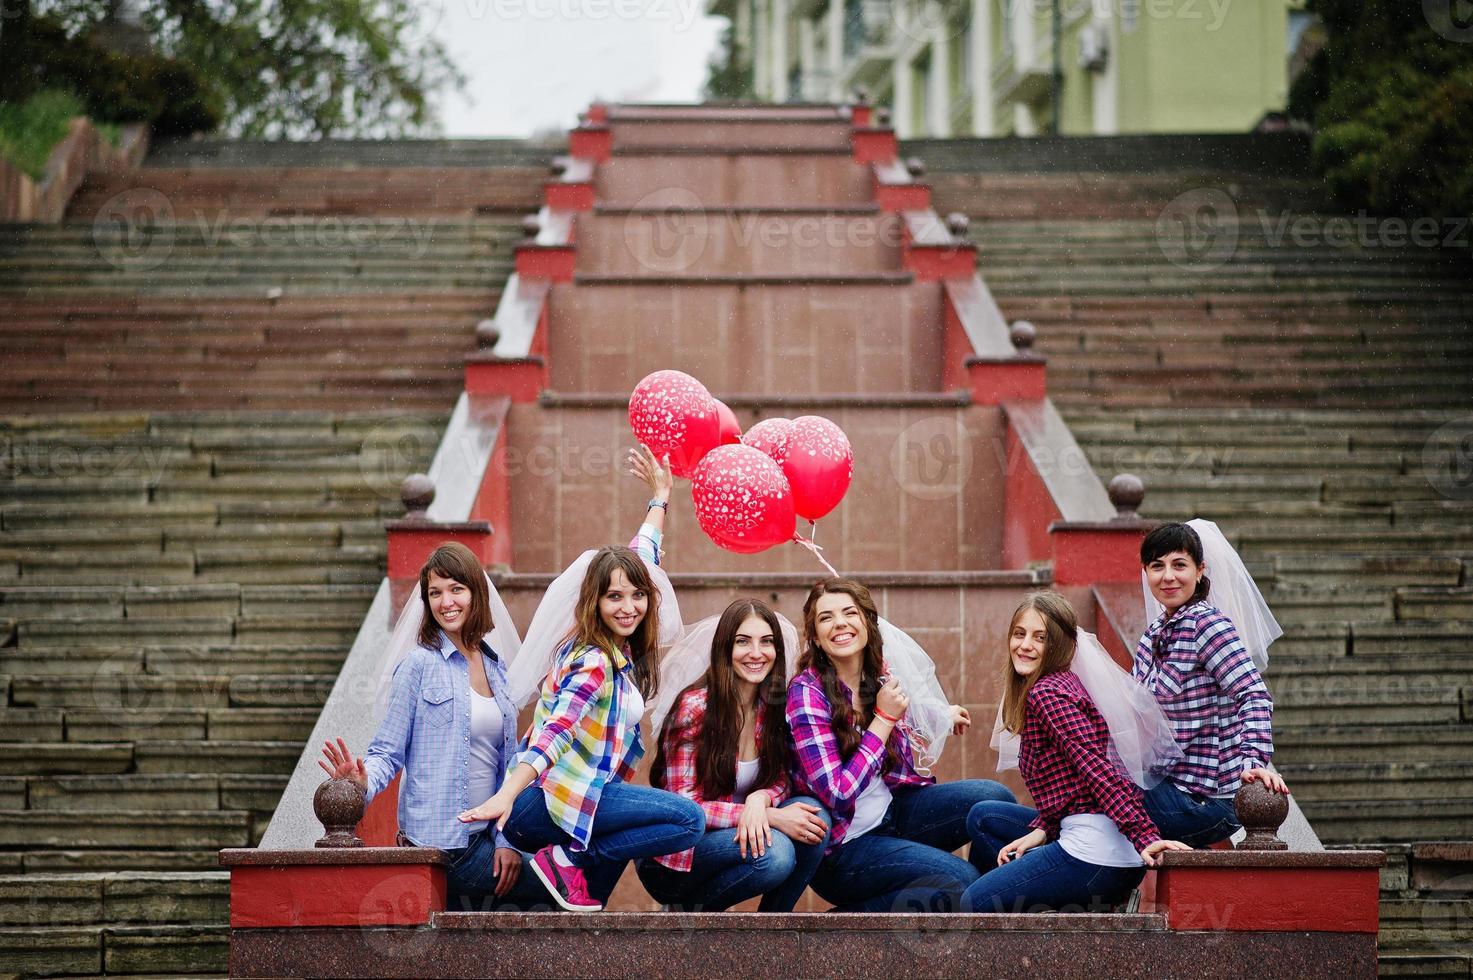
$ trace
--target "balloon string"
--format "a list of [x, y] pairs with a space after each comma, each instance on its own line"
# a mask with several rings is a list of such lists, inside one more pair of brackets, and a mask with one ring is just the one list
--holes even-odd
[[798, 544], [811, 552], [815, 557], [828, 571], [833, 577], [839, 577], [840, 573], [825, 559], [822, 553], [823, 549], [814, 542], [795, 533], [792, 541]]

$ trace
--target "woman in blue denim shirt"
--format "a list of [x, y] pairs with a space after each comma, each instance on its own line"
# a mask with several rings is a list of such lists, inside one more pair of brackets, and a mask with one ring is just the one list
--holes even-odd
[[414, 845], [441, 848], [452, 858], [447, 879], [451, 908], [469, 909], [546, 907], [550, 900], [535, 876], [522, 874], [522, 855], [484, 821], [466, 824], [455, 818], [473, 803], [488, 798], [500, 787], [516, 749], [516, 711], [508, 695], [505, 663], [485, 639], [493, 627], [487, 576], [471, 550], [452, 541], [437, 548], [419, 572], [419, 591], [424, 613], [417, 644], [395, 668], [386, 698], [386, 713], [363, 758], [354, 759], [341, 738], [325, 743], [322, 768], [335, 778], [349, 778], [361, 786], [370, 800], [403, 771], [398, 800], [400, 838]]

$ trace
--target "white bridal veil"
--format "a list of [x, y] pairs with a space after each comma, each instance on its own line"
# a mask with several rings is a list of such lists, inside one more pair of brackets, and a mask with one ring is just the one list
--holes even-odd
[[[1116, 761], [1133, 782], [1144, 789], [1150, 789], [1160, 782], [1164, 768], [1183, 756], [1170, 725], [1154, 696], [1113, 660], [1093, 634], [1079, 629], [1075, 654], [1070, 669], [1079, 679], [1106, 723]], [[1000, 704], [991, 744], [998, 753], [998, 772], [1017, 767], [1021, 736], [1003, 728], [1002, 708]]]
[[[572, 636], [575, 625], [575, 611], [582, 583], [597, 550], [587, 550], [550, 584], [532, 619], [519, 656], [509, 669], [508, 679], [512, 701], [520, 710], [535, 697], [543, 680], [554, 665], [558, 651]], [[678, 602], [667, 574], [659, 566], [641, 557], [660, 596], [658, 611], [659, 623], [659, 646], [666, 649], [679, 639], [683, 630]]]
[[[387, 645], [378, 681], [375, 703], [375, 721], [382, 720], [387, 708], [388, 694], [395, 671], [412, 650], [419, 646], [419, 636], [424, 617], [424, 605], [417, 582], [402, 608]], [[514, 665], [518, 660], [522, 642], [508, 609], [488, 575], [486, 579], [489, 606], [493, 625], [491, 633], [485, 638], [505, 665]]]

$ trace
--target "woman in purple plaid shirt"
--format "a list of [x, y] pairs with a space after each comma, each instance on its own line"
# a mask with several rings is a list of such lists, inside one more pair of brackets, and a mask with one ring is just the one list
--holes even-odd
[[[831, 578], [814, 585], [804, 606], [804, 652], [788, 694], [786, 714], [795, 747], [794, 790], [816, 798], [831, 815], [830, 843], [810, 885], [821, 897], [846, 911], [951, 911], [990, 858], [973, 841], [968, 863], [949, 852], [969, 842], [966, 818], [974, 805], [985, 800], [1014, 802], [1013, 794], [994, 780], [962, 780], [941, 784], [917, 771], [910, 739], [898, 729], [910, 702], [898, 681], [887, 678], [878, 612], [867, 588], [853, 579]], [[969, 721], [962, 709], [953, 707], [953, 720], [958, 733]]]
[[1077, 617], [1070, 603], [1058, 593], [1042, 592], [1029, 595], [1016, 610], [1010, 626], [1001, 718], [1002, 729], [1021, 736], [1017, 763], [1037, 809], [1001, 802], [980, 802], [969, 815], [969, 830], [996, 856], [997, 866], [966, 890], [962, 907], [973, 912], [1104, 911], [1126, 899], [1163, 850], [1188, 850], [1185, 844], [1163, 839], [1146, 811], [1141, 790], [1111, 756], [1111, 731], [1078, 675], [1071, 670], [1076, 651]]
[[1165, 771], [1166, 778], [1146, 795], [1146, 808], [1164, 833], [1198, 848], [1228, 839], [1239, 827], [1233, 797], [1244, 782], [1260, 782], [1280, 795], [1289, 793], [1281, 777], [1268, 767], [1272, 754], [1272, 699], [1234, 622], [1208, 600], [1210, 586], [1200, 536], [1187, 524], [1173, 523], [1157, 527], [1142, 540], [1141, 559], [1148, 588], [1165, 609], [1140, 638], [1134, 657], [1134, 676], [1155, 695], [1173, 728], [1184, 757]]

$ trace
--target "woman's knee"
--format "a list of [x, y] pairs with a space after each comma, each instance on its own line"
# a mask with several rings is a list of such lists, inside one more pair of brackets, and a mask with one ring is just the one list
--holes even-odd
[[791, 876], [797, 866], [796, 853], [793, 843], [784, 835], [778, 833], [773, 835], [773, 842], [768, 846], [763, 854], [749, 857], [747, 865], [762, 878], [764, 883], [764, 890], [776, 886]]
[[994, 780], [980, 779], [974, 781], [978, 784], [977, 793], [978, 802], [989, 802], [1013, 804], [1017, 803], [1016, 796], [1004, 785]]
[[998, 836], [1005, 832], [1000, 829], [1004, 824], [1011, 824], [1012, 820], [1007, 808], [1013, 805], [1010, 801], [996, 800], [982, 800], [973, 805], [968, 814], [966, 822], [968, 836], [974, 839], [985, 836]]

